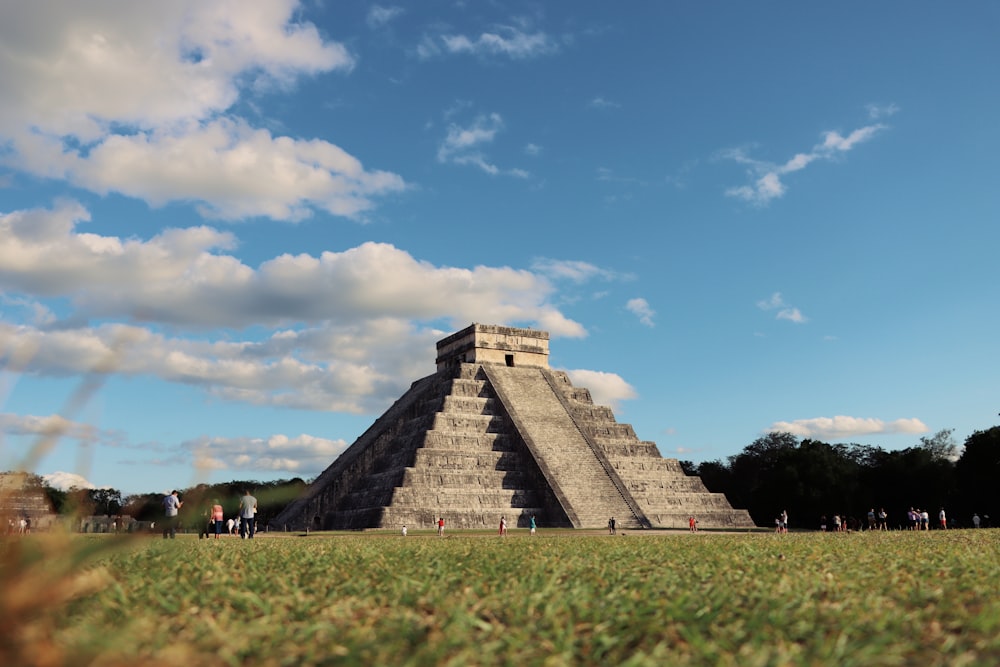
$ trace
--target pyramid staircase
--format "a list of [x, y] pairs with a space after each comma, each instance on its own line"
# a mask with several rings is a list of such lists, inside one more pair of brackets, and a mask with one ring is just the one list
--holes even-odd
[[594, 405], [588, 389], [573, 387], [567, 375], [561, 372], [545, 371], [548, 381], [561, 392], [567, 410], [586, 437], [600, 449], [625, 485], [627, 491], [652, 525], [664, 528], [687, 528], [690, 517], [694, 516], [701, 528], [747, 529], [755, 526], [747, 510], [737, 510], [732, 507], [724, 494], [708, 492], [699, 476], [685, 474], [678, 460], [663, 458], [654, 442], [639, 440], [630, 425], [617, 422], [610, 408]]

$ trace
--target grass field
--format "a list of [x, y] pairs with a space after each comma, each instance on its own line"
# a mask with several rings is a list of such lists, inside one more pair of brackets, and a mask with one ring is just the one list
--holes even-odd
[[103, 536], [34, 536], [0, 541], [5, 631], [0, 640], [1, 665], [288, 665], [499, 664], [522, 665], [1000, 665], [1000, 530], [956, 531], [921, 533], [824, 534], [633, 534], [614, 536], [545, 531], [537, 537], [454, 533], [445, 538], [370, 534], [290, 536], [264, 535], [252, 541], [142, 538], [120, 543]]

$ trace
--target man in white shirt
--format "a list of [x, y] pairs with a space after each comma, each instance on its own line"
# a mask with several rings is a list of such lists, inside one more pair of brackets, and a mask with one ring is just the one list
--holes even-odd
[[255, 532], [255, 516], [257, 509], [257, 499], [251, 495], [250, 490], [245, 490], [241, 499], [239, 511], [240, 521], [240, 534], [242, 539], [253, 539]]
[[168, 537], [175, 540], [176, 532], [176, 525], [178, 521], [178, 513], [183, 503], [179, 498], [177, 490], [173, 490], [170, 494], [164, 497], [163, 504], [165, 511], [165, 519], [163, 533], [164, 540]]

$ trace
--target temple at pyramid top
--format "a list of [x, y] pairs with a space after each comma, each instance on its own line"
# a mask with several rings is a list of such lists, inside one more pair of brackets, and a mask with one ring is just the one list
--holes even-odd
[[520, 366], [531, 366], [548, 368], [549, 340], [548, 332], [536, 330], [474, 323], [470, 326], [443, 339], [437, 343], [437, 368], [439, 372], [457, 363], [478, 363], [501, 364], [509, 367]]
[[687, 476], [675, 459], [663, 459], [654, 442], [640, 441], [630, 425], [618, 423], [609, 407], [594, 405], [589, 390], [573, 386], [566, 373], [549, 368], [549, 334], [543, 331], [484, 324], [474, 324], [437, 342], [436, 372], [417, 381], [270, 524], [275, 529], [433, 528], [442, 517], [450, 528], [495, 528], [503, 516], [510, 526], [527, 526], [533, 517], [539, 527], [603, 528], [613, 517], [619, 526], [637, 528], [686, 527], [693, 516], [702, 527], [748, 528], [754, 525], [747, 511], [733, 509], [722, 494], [709, 493], [697, 476]]

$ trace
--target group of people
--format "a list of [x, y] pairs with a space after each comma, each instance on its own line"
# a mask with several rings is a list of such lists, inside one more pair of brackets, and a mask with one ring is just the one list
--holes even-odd
[[[846, 532], [862, 530], [864, 527], [857, 519], [839, 514], [834, 514], [829, 522], [826, 515], [820, 516], [820, 530], [824, 532]], [[887, 514], [885, 510], [881, 509], [876, 513], [873, 507], [867, 512], [867, 530], [888, 530], [887, 523]]]
[[[866, 530], [871, 531], [885, 531], [890, 530], [888, 514], [884, 508], [877, 510], [870, 508], [867, 513], [864, 521], [844, 515], [834, 514], [829, 522], [824, 514], [820, 519], [820, 530], [826, 532], [850, 532]], [[932, 514], [926, 509], [910, 507], [907, 511], [905, 521], [897, 528], [908, 530], [930, 530], [932, 526]], [[943, 506], [937, 511], [937, 529], [949, 529], [949, 524], [947, 514]], [[977, 529], [985, 522], [976, 512], [972, 518], [972, 526]]]
[[[911, 507], [907, 513], [907, 524], [909, 530], [930, 530], [930, 517], [929, 512], [925, 509], [915, 509]], [[945, 510], [942, 506], [938, 513], [938, 527], [941, 529], [947, 529], [947, 518]]]
[[[253, 496], [249, 490], [244, 490], [237, 513], [238, 525], [236, 519], [230, 518], [227, 523], [224, 514], [224, 509], [218, 499], [213, 500], [207, 519], [207, 525], [201, 535], [206, 537], [213, 532], [215, 539], [220, 539], [225, 525], [227, 534], [234, 534], [237, 524], [240, 537], [244, 539], [253, 539], [256, 532], [257, 499]], [[174, 490], [163, 498], [165, 518], [162, 534], [164, 539], [176, 537], [176, 531], [179, 520], [179, 512], [184, 503], [180, 498], [178, 490]]]
[[30, 517], [22, 516], [21, 518], [16, 520], [12, 518], [8, 518], [7, 535], [22, 534], [29, 534], [31, 531], [31, 521]]

